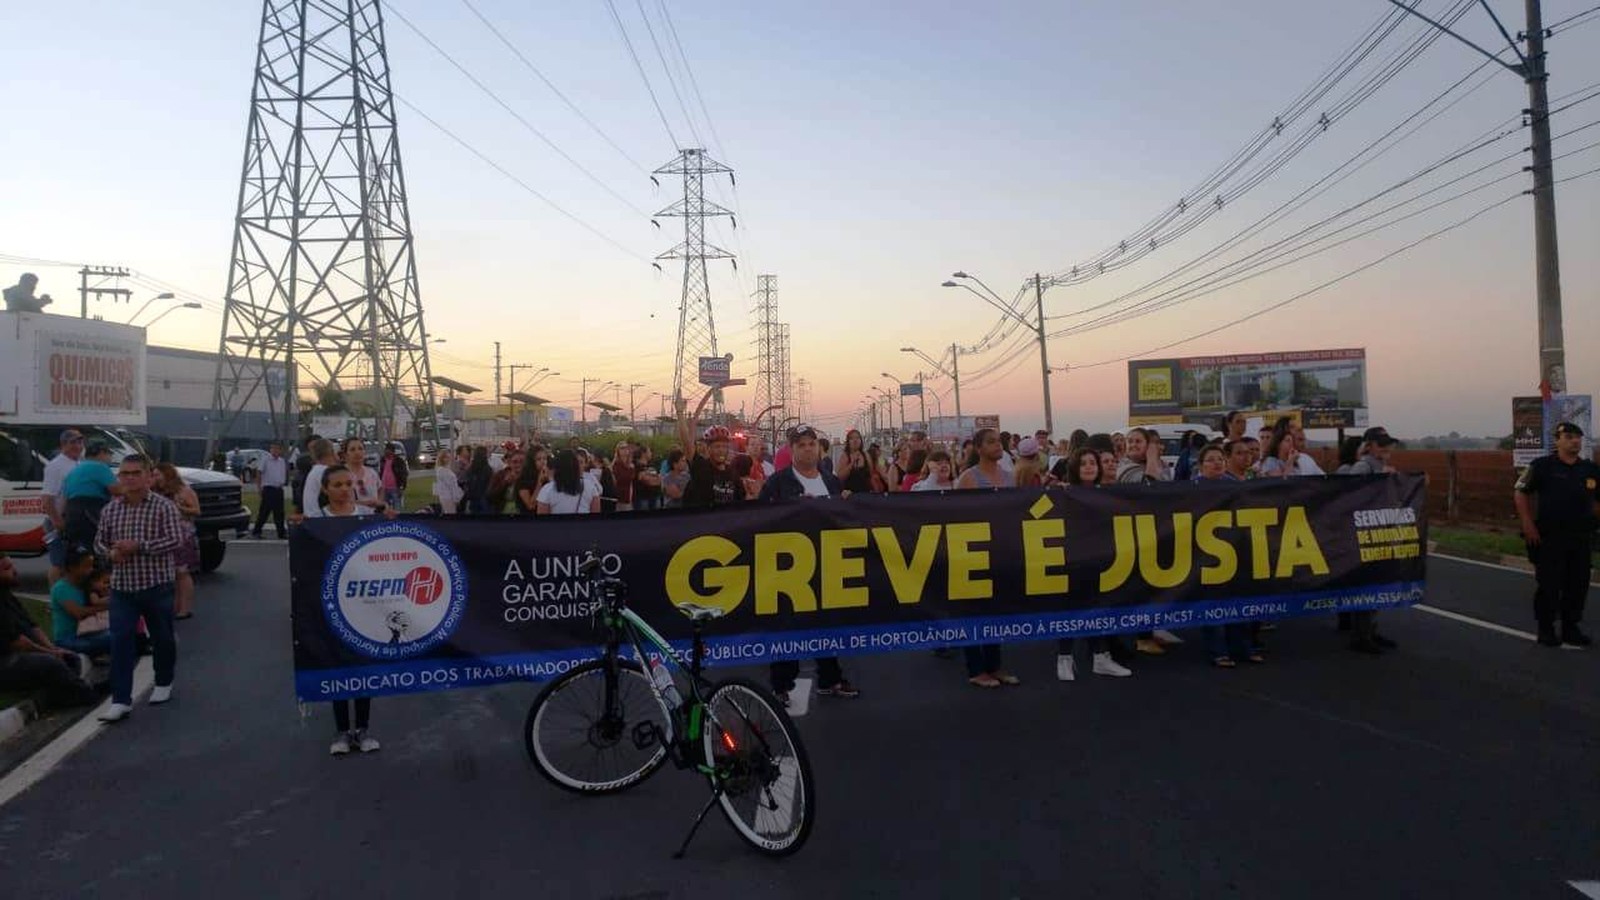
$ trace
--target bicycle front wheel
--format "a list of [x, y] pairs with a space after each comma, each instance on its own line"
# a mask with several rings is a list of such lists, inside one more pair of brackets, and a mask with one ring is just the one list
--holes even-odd
[[797, 852], [809, 836], [815, 815], [815, 798], [809, 761], [793, 723], [774, 696], [764, 688], [743, 679], [730, 679], [715, 686], [706, 702], [708, 713], [704, 734], [705, 758], [713, 768], [713, 788], [721, 788], [720, 803], [723, 813], [741, 838], [758, 850], [777, 857]]
[[[548, 685], [531, 705], [525, 721], [525, 739], [528, 755], [542, 775], [561, 788], [578, 793], [591, 794], [618, 792], [642, 782], [660, 767], [668, 754], [658, 737], [666, 733], [668, 713], [652, 692], [649, 677], [634, 660], [596, 660], [581, 664]], [[608, 682], [612, 701], [608, 710]]]

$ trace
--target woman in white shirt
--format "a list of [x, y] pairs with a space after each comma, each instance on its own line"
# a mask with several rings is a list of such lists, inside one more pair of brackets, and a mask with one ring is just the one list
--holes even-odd
[[319, 438], [310, 444], [308, 452], [314, 463], [308, 473], [302, 488], [300, 508], [304, 517], [316, 517], [321, 515], [322, 502], [321, 501], [323, 477], [328, 468], [338, 463], [337, 457], [333, 443], [326, 439]]
[[552, 478], [540, 490], [537, 497], [536, 515], [564, 514], [595, 514], [600, 512], [601, 502], [601, 489], [596, 481], [580, 473], [578, 457], [573, 451], [564, 449], [555, 454], [551, 461]]
[[924, 477], [911, 486], [910, 490], [914, 492], [952, 490], [955, 486], [952, 471], [952, 462], [950, 454], [943, 450], [935, 450], [928, 455], [923, 469]]
[[[333, 701], [336, 731], [336, 737], [330, 748], [330, 754], [336, 756], [346, 755], [354, 749], [364, 754], [380, 750], [380, 743], [367, 733], [370, 721], [371, 697], [357, 697], [355, 701], [355, 719], [353, 729], [350, 717], [350, 702], [346, 700]], [[322, 475], [322, 491], [327, 497], [328, 503], [316, 511], [315, 515], [325, 517], [366, 516], [376, 514], [375, 508], [356, 502], [354, 474], [345, 466], [336, 464], [327, 468]], [[388, 518], [395, 519], [396, 513], [391, 508], [384, 513]]]
[[365, 446], [360, 438], [352, 437], [345, 440], [341, 449], [343, 463], [349, 470], [355, 492], [355, 502], [371, 507], [375, 511], [381, 510], [386, 506], [379, 473], [375, 470], [365, 466]]

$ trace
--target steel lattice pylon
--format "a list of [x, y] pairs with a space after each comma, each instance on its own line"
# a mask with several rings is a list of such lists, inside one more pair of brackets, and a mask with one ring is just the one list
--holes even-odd
[[758, 286], [755, 313], [757, 318], [756, 329], [757, 370], [755, 384], [754, 412], [758, 419], [773, 416], [767, 431], [775, 444], [777, 438], [777, 429], [783, 417], [780, 409], [771, 409], [782, 405], [781, 390], [778, 386], [777, 360], [775, 355], [777, 334], [776, 309], [776, 275], [762, 274], [757, 277]]
[[674, 160], [654, 171], [656, 175], [682, 175], [684, 197], [656, 214], [665, 217], [681, 217], [684, 221], [684, 241], [671, 250], [657, 256], [656, 260], [684, 260], [683, 282], [673, 387], [673, 394], [680, 414], [698, 382], [699, 357], [718, 355], [717, 342], [711, 298], [705, 264], [708, 259], [735, 259], [732, 253], [705, 242], [705, 221], [707, 217], [728, 216], [733, 222], [733, 212], [704, 198], [704, 177], [709, 174], [732, 173], [732, 169], [714, 160], [701, 149], [682, 149]]
[[[431, 377], [379, 0], [264, 0], [220, 348], [211, 437], [213, 449], [260, 390], [268, 397], [274, 434], [287, 441], [295, 435], [296, 382], [303, 369], [315, 383], [346, 389], [367, 380], [380, 441], [394, 437], [395, 405], [412, 403], [402, 393], [409, 390], [421, 408], [413, 421], [435, 421]], [[291, 380], [280, 390], [268, 382], [274, 364], [281, 364]]]

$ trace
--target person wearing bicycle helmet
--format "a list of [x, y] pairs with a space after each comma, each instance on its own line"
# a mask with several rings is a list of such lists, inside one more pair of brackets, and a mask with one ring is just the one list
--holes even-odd
[[732, 463], [730, 430], [722, 426], [711, 426], [703, 432], [702, 439], [707, 447], [704, 456], [696, 452], [689, 465], [690, 480], [684, 491], [683, 506], [691, 508], [708, 508], [733, 504], [748, 499], [742, 478], [737, 475]]

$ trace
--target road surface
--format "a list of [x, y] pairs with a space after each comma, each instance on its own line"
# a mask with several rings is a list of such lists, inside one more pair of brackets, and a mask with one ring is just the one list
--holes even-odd
[[[380, 754], [330, 759], [331, 717], [326, 706], [301, 711], [292, 700], [284, 545], [247, 542], [231, 547], [226, 567], [202, 583], [197, 618], [182, 624], [176, 699], [102, 732], [0, 811], [0, 879], [10, 897], [495, 897], [580, 898], [1053, 897], [1582, 897], [1568, 881], [1600, 880], [1600, 652], [1549, 651], [1518, 635], [1416, 609], [1383, 614], [1383, 628], [1403, 646], [1380, 659], [1350, 654], [1327, 619], [1288, 621], [1272, 636], [1270, 664], [1224, 672], [1207, 666], [1195, 640], [1164, 658], [1140, 661], [1134, 678], [1055, 682], [1051, 644], [1018, 645], [1006, 651], [1023, 687], [985, 692], [966, 687], [959, 662], [921, 653], [846, 660], [864, 695], [857, 701], [815, 699], [800, 725], [814, 761], [820, 812], [811, 842], [797, 857], [777, 862], [749, 853], [714, 812], [685, 861], [668, 858], [706, 794], [700, 781], [669, 768], [635, 791], [612, 798], [569, 797], [546, 784], [526, 761], [519, 731], [533, 685], [377, 700], [373, 717]], [[1437, 559], [1430, 564], [1427, 605], [1519, 632], [1529, 631], [1531, 578], [1517, 573]]]

